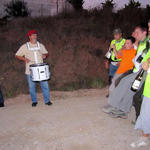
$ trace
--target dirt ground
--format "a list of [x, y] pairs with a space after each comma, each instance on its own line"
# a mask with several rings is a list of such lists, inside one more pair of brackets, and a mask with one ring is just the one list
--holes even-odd
[[[135, 118], [134, 110], [129, 114], [128, 119], [117, 119], [111, 118], [106, 114], [101, 111], [101, 107], [106, 104], [107, 100], [104, 96], [108, 93], [106, 88], [104, 89], [80, 90], [72, 92], [56, 92], [58, 91], [51, 92], [51, 98], [54, 104], [51, 106], [47, 106], [44, 104], [42, 94], [38, 94], [39, 103], [36, 108], [31, 107], [31, 103], [29, 95], [19, 95], [18, 97], [6, 100], [6, 107], [0, 109], [0, 150], [132, 150], [129, 144], [140, 136], [140, 132], [134, 130], [134, 126], [131, 124], [131, 120]], [[144, 148], [141, 148], [141, 150], [150, 150], [149, 146]]]

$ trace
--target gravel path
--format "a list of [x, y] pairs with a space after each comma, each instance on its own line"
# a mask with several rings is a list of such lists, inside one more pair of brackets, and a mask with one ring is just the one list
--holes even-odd
[[[128, 119], [117, 119], [111, 118], [106, 114], [101, 111], [101, 107], [106, 104], [107, 100], [104, 96], [108, 93], [106, 89], [94, 89], [90, 90], [82, 90], [71, 92], [51, 92], [51, 96], [54, 104], [51, 106], [46, 106], [43, 102], [42, 98], [42, 94], [38, 94], [39, 102], [36, 108], [31, 108], [31, 103], [29, 95], [19, 95], [18, 97], [6, 100], [6, 108], [0, 108], [0, 150], [133, 150], [128, 145], [139, 136], [140, 136], [140, 132], [133, 129], [135, 127], [131, 124], [131, 120], [134, 119], [134, 111], [131, 112]], [[150, 150], [150, 148], [143, 148], [140, 150]]]

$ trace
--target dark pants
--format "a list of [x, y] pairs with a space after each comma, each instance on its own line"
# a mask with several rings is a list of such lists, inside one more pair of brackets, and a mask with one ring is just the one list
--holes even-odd
[[141, 107], [143, 98], [143, 92], [145, 83], [146, 75], [147, 77], [147, 72], [145, 71], [142, 79], [140, 89], [137, 91], [133, 97], [133, 106], [135, 107], [136, 115], [136, 120], [140, 114]]
[[112, 79], [114, 76], [118, 68], [118, 66], [110, 64], [112, 63], [110, 61], [109, 74], [109, 86], [112, 82]]
[[136, 115], [136, 120], [140, 114], [141, 106], [143, 98], [143, 94], [144, 86], [145, 82], [144, 82], [141, 87], [138, 91], [133, 97], [133, 106], [135, 107]]
[[0, 104], [4, 104], [4, 100], [3, 95], [0, 87]]

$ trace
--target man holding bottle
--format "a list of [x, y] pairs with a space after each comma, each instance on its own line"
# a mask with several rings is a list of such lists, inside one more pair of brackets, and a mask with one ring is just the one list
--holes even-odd
[[131, 147], [134, 148], [139, 148], [144, 146], [148, 146], [149, 142], [150, 130], [150, 87], [149, 89], [150, 81], [150, 69], [149, 65], [150, 61], [149, 62], [150, 58], [147, 62], [142, 65], [143, 70], [146, 70], [147, 72], [147, 74], [144, 86], [144, 90], [143, 95], [144, 95], [141, 108], [140, 114], [137, 120], [135, 125], [135, 129], [138, 129], [142, 131], [142, 135], [137, 140], [130, 144]]
[[[109, 67], [109, 84], [111, 84], [111, 81], [118, 68], [119, 64], [119, 63], [121, 60], [122, 59], [117, 59], [115, 55], [115, 54], [112, 49], [113, 49], [114, 46], [117, 52], [118, 51], [123, 47], [125, 43], [125, 39], [123, 38], [122, 37], [122, 33], [120, 29], [118, 28], [119, 29], [115, 29], [113, 32], [114, 38], [115, 39], [111, 41], [110, 47], [109, 49], [110, 55], [105, 62], [105, 66], [108, 70]], [[110, 66], [109, 64], [110, 62]]]
[[[136, 119], [137, 119], [140, 113], [141, 106], [143, 97], [143, 93], [144, 87], [145, 82], [143, 82], [141, 88], [137, 91], [133, 97], [133, 105], [135, 108], [136, 115]], [[149, 46], [150, 44], [150, 20], [148, 20], [148, 36]], [[147, 74], [146, 70], [144, 73], [143, 80], [145, 80]]]
[[135, 92], [131, 90], [132, 83], [133, 83], [136, 77], [139, 73], [140, 72], [142, 63], [146, 62], [147, 60], [150, 56], [150, 51], [148, 51], [145, 55], [143, 60], [139, 63], [137, 60], [142, 54], [142, 52], [146, 49], [147, 41], [148, 41], [147, 34], [147, 30], [146, 26], [141, 25], [136, 27], [134, 32], [137, 34], [137, 38], [138, 38], [140, 42], [138, 48], [136, 56], [134, 60], [135, 68], [134, 66], [133, 73], [123, 78], [115, 89], [111, 93], [108, 99], [108, 104], [110, 104], [103, 107], [103, 112], [110, 114], [111, 117], [118, 117], [125, 118], [127, 117], [127, 113], [130, 112], [133, 100], [133, 96], [135, 93]]

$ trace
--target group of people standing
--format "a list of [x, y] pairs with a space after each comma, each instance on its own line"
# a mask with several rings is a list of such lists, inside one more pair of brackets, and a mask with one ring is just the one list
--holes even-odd
[[116, 118], [123, 118], [123, 119], [127, 118], [128, 114], [131, 110], [132, 104], [135, 108], [136, 114], [135, 129], [139, 129], [142, 130], [142, 136], [130, 145], [134, 148], [148, 145], [150, 142], [149, 134], [150, 136], [150, 68], [150, 28], [150, 19], [147, 26], [143, 24], [136, 26], [131, 36], [126, 39], [122, 38], [122, 33], [120, 29], [115, 29], [113, 33], [114, 33], [114, 39], [110, 45], [109, 52], [111, 52], [111, 55], [106, 55], [107, 59], [105, 63], [106, 68], [110, 67], [109, 68], [109, 85], [110, 83], [108, 98], [108, 104], [103, 107], [102, 111], [106, 113], [111, 117]]

